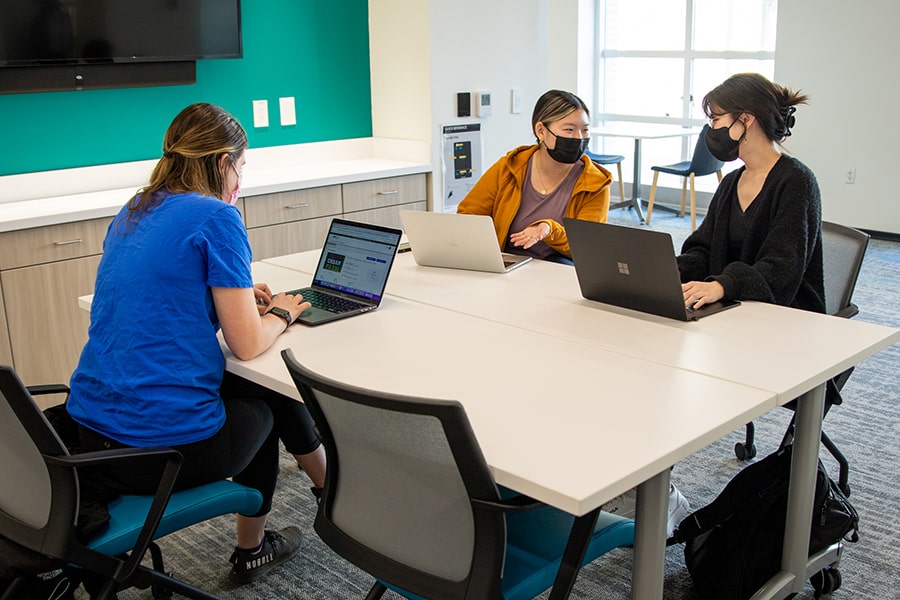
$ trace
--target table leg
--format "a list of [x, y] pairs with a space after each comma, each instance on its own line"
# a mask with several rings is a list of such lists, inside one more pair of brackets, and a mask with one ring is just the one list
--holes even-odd
[[635, 526], [634, 559], [632, 574], [632, 600], [660, 600], [663, 596], [663, 588], [665, 559], [668, 495], [670, 479], [670, 468], [665, 470], [638, 486], [636, 505]]
[[634, 138], [634, 151], [633, 160], [634, 164], [633, 173], [632, 204], [641, 223], [645, 222], [642, 210], [640, 194], [641, 190], [641, 138]]
[[575, 518], [567, 545], [553, 587], [549, 595], [549, 600], [563, 600], [569, 597], [583, 560], [598, 519], [600, 507], [582, 516]]
[[794, 447], [793, 449], [783, 552], [782, 569], [795, 576], [793, 591], [798, 592], [803, 589], [809, 555], [810, 524], [812, 517], [819, 449], [824, 411], [825, 383], [799, 397], [796, 406]]
[[621, 208], [633, 208], [640, 222], [643, 223], [644, 219], [641, 202], [640, 194], [641, 150], [641, 138], [634, 138], [634, 162], [632, 192], [632, 196], [629, 200], [622, 199], [621, 201], [609, 206], [610, 210]]

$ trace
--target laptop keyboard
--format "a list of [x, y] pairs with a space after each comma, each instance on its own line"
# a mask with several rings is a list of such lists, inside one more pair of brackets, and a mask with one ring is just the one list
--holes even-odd
[[329, 294], [319, 292], [313, 289], [306, 290], [298, 290], [303, 295], [303, 300], [311, 303], [313, 307], [335, 313], [341, 313], [367, 307], [368, 305], [352, 300]]

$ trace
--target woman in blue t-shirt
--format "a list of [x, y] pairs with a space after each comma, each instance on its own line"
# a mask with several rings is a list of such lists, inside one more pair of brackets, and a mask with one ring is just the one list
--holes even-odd
[[[225, 361], [217, 336], [219, 329], [232, 352], [243, 361], [263, 353], [299, 314], [309, 306], [300, 295], [272, 294], [264, 284], [254, 285], [251, 276], [251, 250], [239, 210], [233, 205], [238, 197], [247, 141], [246, 132], [230, 114], [216, 106], [201, 103], [188, 106], [173, 120], [164, 137], [163, 154], [146, 186], [122, 208], [107, 230], [93, 298], [89, 336], [72, 379], [67, 410], [78, 424], [82, 451], [127, 447], [171, 446], [185, 457], [175, 488], [184, 489], [229, 477], [263, 493], [263, 506], [256, 515], [237, 515], [237, 540], [231, 576], [238, 583], [253, 581], [294, 555], [300, 547], [300, 531], [292, 526], [276, 532], [264, 529], [279, 469], [279, 436], [318, 488], [324, 483], [324, 454], [305, 406], [224, 371]], [[159, 473], [130, 467], [90, 474], [115, 493], [154, 493]]]

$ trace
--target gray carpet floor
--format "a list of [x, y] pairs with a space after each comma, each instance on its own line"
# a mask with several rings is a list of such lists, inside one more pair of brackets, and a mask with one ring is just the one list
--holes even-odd
[[[851, 599], [884, 599], [900, 597], [900, 488], [900, 374], [900, 345], [895, 345], [859, 365], [844, 390], [845, 403], [830, 412], [824, 427], [850, 460], [851, 501], [860, 513], [860, 542], [847, 545], [840, 567], [844, 585], [833, 597]], [[371, 584], [371, 578], [334, 554], [317, 537], [311, 527], [316, 508], [305, 477], [285, 454], [270, 525], [276, 528], [294, 524], [306, 533], [300, 555], [259, 582], [237, 588], [227, 582], [228, 560], [234, 542], [233, 517], [223, 517], [191, 528], [160, 540], [168, 569], [183, 579], [228, 599], [275, 598], [320, 599], [362, 599]], [[860, 307], [858, 319], [900, 328], [900, 243], [872, 240], [853, 299]], [[672, 478], [696, 509], [711, 500], [744, 465], [734, 457], [732, 446], [744, 436], [741, 429], [675, 465]], [[583, 569], [571, 597], [580, 600], [610, 600], [630, 597], [631, 550], [619, 549]], [[666, 550], [665, 600], [695, 600], [680, 545]], [[761, 457], [775, 450], [791, 414], [788, 410], [777, 410], [757, 421], [757, 443]], [[651, 228], [671, 232], [677, 248], [689, 231], [689, 219], [657, 211]], [[609, 222], [636, 226], [634, 214], [628, 210], [612, 211]], [[130, 590], [118, 594], [121, 599], [150, 598], [150, 591]], [[836, 478], [837, 466], [825, 452], [822, 457], [827, 468]], [[797, 600], [814, 598], [809, 583]], [[603, 458], [598, 458], [597, 469], [603, 466]], [[397, 598], [389, 592], [385, 598]]]

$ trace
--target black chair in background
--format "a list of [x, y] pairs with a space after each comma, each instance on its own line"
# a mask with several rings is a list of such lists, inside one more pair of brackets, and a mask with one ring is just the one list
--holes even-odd
[[[462, 406], [456, 401], [430, 400], [361, 389], [319, 376], [297, 362], [289, 349], [281, 352], [289, 372], [313, 417], [327, 454], [326, 481], [313, 526], [322, 540], [338, 554], [377, 579], [366, 600], [379, 599], [387, 588], [408, 597], [431, 599], [526, 600], [538, 595], [553, 585], [575, 517], [529, 498], [497, 489]], [[596, 526], [583, 532], [591, 539], [581, 565], [617, 547], [633, 545], [634, 521], [600, 512]], [[569, 564], [579, 565], [577, 557]]]
[[715, 173], [721, 183], [723, 162], [717, 159], [711, 154], [705, 142], [705, 137], [710, 125], [704, 125], [702, 130], [698, 137], [691, 160], [668, 165], [650, 167], [655, 172], [649, 196], [646, 217], [646, 224], [650, 223], [660, 173], [674, 174], [682, 177], [682, 191], [680, 216], [684, 217], [687, 184], [690, 180], [690, 200], [691, 222], [692, 231], [696, 229], [696, 210], [695, 177], [704, 176]]
[[[259, 491], [225, 480], [174, 493], [172, 489], [182, 462], [181, 454], [170, 448], [119, 449], [71, 455], [25, 386], [9, 366], [0, 366], [0, 491], [0, 535], [29, 551], [55, 560], [58, 566], [73, 565], [93, 574], [101, 581], [101, 589], [93, 596], [98, 599], [114, 598], [117, 590], [133, 587], [152, 588], [154, 597], [168, 596], [170, 591], [201, 600], [213, 600], [217, 597], [165, 574], [160, 549], [152, 540], [214, 517], [235, 512], [252, 514], [259, 510], [263, 499]], [[108, 506], [110, 521], [83, 543], [76, 534], [76, 522], [82, 509], [78, 469], [117, 462], [160, 465], [160, 482], [155, 496], [118, 496]], [[3, 599], [18, 597], [18, 591], [27, 580], [24, 576], [13, 582], [3, 595]], [[67, 386], [38, 386], [33, 393], [66, 393]], [[141, 564], [148, 549], [152, 557], [153, 569]]]
[[[869, 235], [853, 228], [829, 222], [822, 222], [825, 298], [826, 312], [831, 315], [849, 319], [859, 313], [859, 309], [852, 301], [852, 297], [869, 240]], [[839, 464], [839, 472], [838, 485], [846, 496], [851, 495], [848, 480], [849, 465], [846, 458], [829, 436], [823, 430], [822, 442]], [[853, 366], [826, 383], [825, 415], [831, 407], [842, 403], [841, 391], [853, 370]], [[753, 423], [747, 423], [745, 441], [737, 443], [734, 448], [736, 456], [741, 460], [748, 460], [754, 458], [757, 452], [754, 440], [755, 434]], [[792, 442], [794, 430], [794, 421], [792, 417], [781, 443], [781, 447]], [[785, 406], [793, 410], [795, 403], [792, 402]]]

